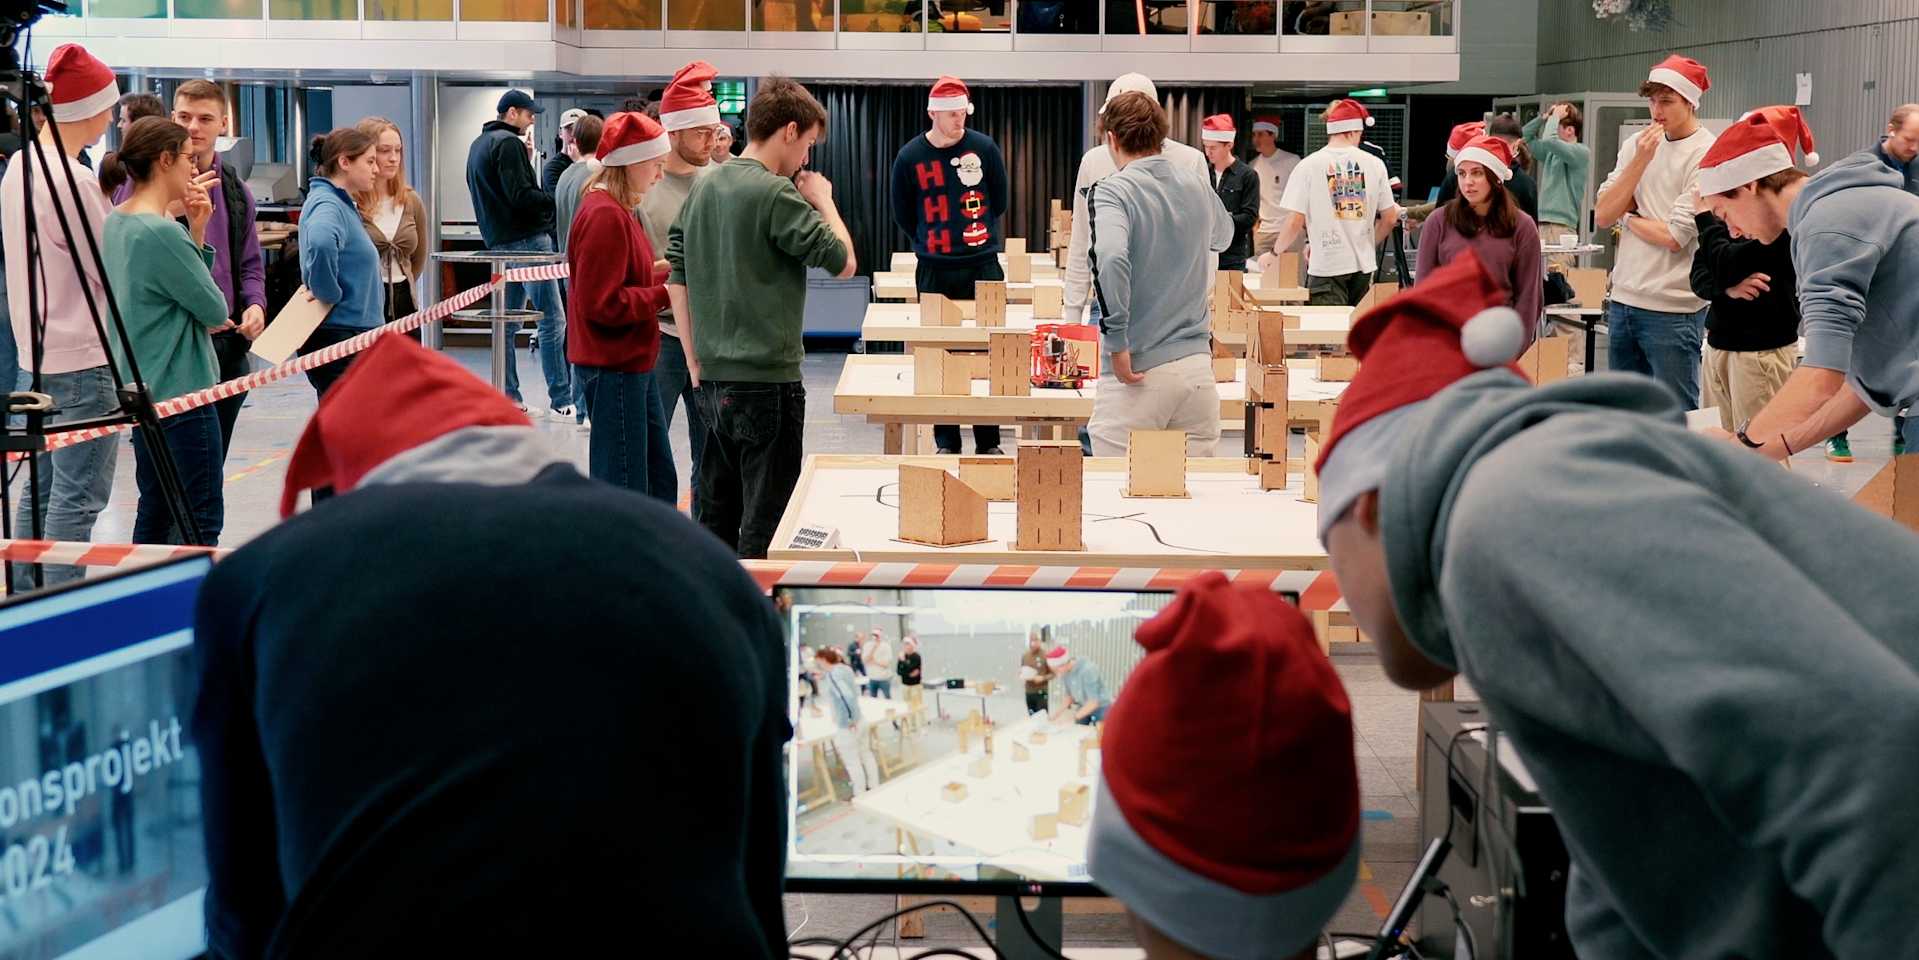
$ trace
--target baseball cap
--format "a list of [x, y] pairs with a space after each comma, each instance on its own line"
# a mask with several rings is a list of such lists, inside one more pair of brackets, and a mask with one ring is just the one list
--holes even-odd
[[574, 125], [580, 119], [588, 115], [586, 111], [578, 108], [566, 110], [561, 116], [559, 127], [564, 128]]
[[526, 109], [537, 115], [544, 112], [544, 108], [537, 103], [528, 93], [517, 89], [511, 89], [501, 96], [495, 112], [503, 114], [510, 109], [517, 108]]
[[1106, 100], [1102, 103], [1101, 112], [1103, 113], [1105, 106], [1122, 93], [1138, 92], [1157, 102], [1157, 91], [1154, 82], [1143, 74], [1134, 72], [1121, 75], [1112, 82], [1108, 89]]

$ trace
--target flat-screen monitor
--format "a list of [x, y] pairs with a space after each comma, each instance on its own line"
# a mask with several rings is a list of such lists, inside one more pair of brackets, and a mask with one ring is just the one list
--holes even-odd
[[169, 960], [195, 957], [206, 949], [202, 911], [207, 872], [202, 835], [198, 758], [186, 730], [195, 689], [192, 632], [197, 592], [211, 561], [199, 556], [34, 593], [0, 606], [0, 956], [14, 960]]
[[[899, 891], [1097, 895], [1087, 873], [1085, 844], [1099, 779], [1099, 726], [1052, 714], [1065, 707], [1066, 685], [1057, 677], [1030, 692], [1022, 672], [1034, 636], [1046, 650], [1063, 643], [1088, 673], [1073, 682], [1083, 696], [1102, 689], [1107, 702], [1122, 695], [1128, 674], [1143, 656], [1133, 632], [1174, 598], [1171, 591], [781, 586], [774, 593], [786, 625], [790, 690], [788, 706], [795, 733], [786, 753], [789, 801], [787, 876], [789, 889], [812, 892]], [[862, 649], [857, 693], [858, 721], [851, 724], [842, 685], [830, 682], [816, 653], [831, 646], [850, 661], [850, 647], [877, 631], [889, 649]], [[897, 675], [905, 637], [917, 639], [920, 684], [907, 684]], [[875, 658], [893, 665], [875, 670]], [[891, 671], [891, 683], [873, 681]]]

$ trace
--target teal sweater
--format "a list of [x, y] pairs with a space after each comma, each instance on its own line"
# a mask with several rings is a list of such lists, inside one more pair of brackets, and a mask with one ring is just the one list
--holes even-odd
[[694, 349], [704, 380], [770, 383], [798, 382], [804, 353], [802, 332], [809, 265], [837, 275], [851, 253], [788, 178], [777, 176], [756, 160], [743, 157], [727, 162], [699, 180], [670, 229], [665, 257], [672, 267], [668, 283], [686, 286]]
[[1586, 183], [1591, 164], [1591, 149], [1584, 144], [1559, 140], [1556, 130], [1543, 131], [1547, 114], [1542, 114], [1524, 125], [1523, 135], [1536, 160], [1539, 221], [1580, 227]]
[[1534, 388], [1507, 370], [1485, 370], [1456, 383], [1413, 411], [1380, 488], [1380, 526], [1394, 605], [1412, 643], [1431, 661], [1462, 671], [1535, 776], [1572, 854], [1566, 924], [1581, 957], [1744, 957], [1750, 960], [1907, 955], [1919, 863], [1911, 844], [1919, 832], [1919, 770], [1911, 734], [1919, 725], [1919, 607], [1910, 597], [1919, 537], [1736, 445], [1688, 431], [1674, 395], [1644, 377], [1601, 373]]
[[[154, 214], [111, 213], [103, 230], [103, 261], [142, 376], [156, 402], [213, 386], [218, 372], [209, 332], [229, 320], [226, 298], [209, 273], [215, 251], [204, 243], [197, 251], [184, 228], [176, 221]], [[109, 338], [123, 373], [130, 376], [116, 338]]]

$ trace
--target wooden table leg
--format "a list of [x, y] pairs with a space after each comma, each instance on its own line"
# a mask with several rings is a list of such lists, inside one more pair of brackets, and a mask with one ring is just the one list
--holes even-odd
[[883, 452], [888, 455], [900, 455], [903, 451], [903, 443], [906, 430], [906, 425], [896, 422], [888, 422], [883, 424]]

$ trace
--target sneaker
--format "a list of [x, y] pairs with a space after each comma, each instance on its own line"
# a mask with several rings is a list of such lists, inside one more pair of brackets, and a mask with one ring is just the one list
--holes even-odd
[[982, 456], [1005, 456], [1002, 450], [999, 446], [995, 446], [978, 450], [977, 455]]
[[1906, 445], [1903, 437], [1895, 436], [1892, 446], [1892, 452], [1895, 457], [1906, 454]]
[[1845, 438], [1835, 437], [1828, 440], [1826, 444], [1826, 456], [1829, 461], [1841, 463], [1851, 463], [1854, 459], [1849, 446], [1849, 441]]
[[954, 448], [947, 448], [941, 447], [936, 449], [936, 454], [946, 456], [957, 456], [961, 454], [961, 450]]
[[578, 423], [578, 415], [572, 405], [549, 407], [548, 415], [551, 420], [566, 423]]

